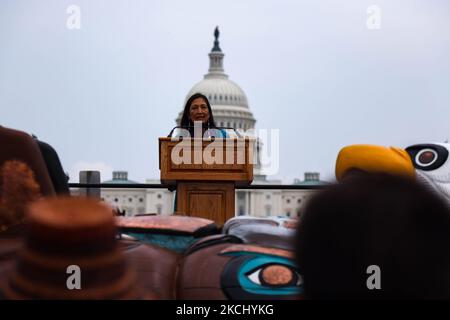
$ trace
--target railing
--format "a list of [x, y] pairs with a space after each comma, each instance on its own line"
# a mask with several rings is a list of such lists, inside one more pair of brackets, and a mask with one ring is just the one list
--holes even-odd
[[[106, 188], [117, 189], [172, 189], [176, 188], [172, 185], [162, 184], [143, 184], [139, 183], [135, 184], [105, 183], [93, 184], [95, 183], [69, 183], [69, 188], [97, 188], [104, 189]], [[240, 186], [236, 186], [236, 189], [240, 189], [269, 190], [317, 190], [322, 189], [326, 186], [322, 185], [279, 185], [267, 184], [261, 185], [254, 184], [256, 185]]]
[[[155, 184], [135, 183], [131, 184], [127, 183], [69, 183], [69, 188], [74, 189], [78, 189], [81, 195], [101, 199], [101, 189], [167, 189], [172, 191], [176, 190], [176, 186], [172, 184]], [[294, 185], [272, 184], [253, 184], [255, 185], [239, 186], [235, 186], [236, 190], [309, 190], [316, 190], [323, 189], [325, 185]]]

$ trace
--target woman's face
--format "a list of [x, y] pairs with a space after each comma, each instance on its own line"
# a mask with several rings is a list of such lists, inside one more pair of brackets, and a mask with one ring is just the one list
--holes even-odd
[[192, 101], [189, 111], [189, 115], [190, 119], [194, 122], [197, 121], [201, 121], [202, 123], [206, 123], [209, 119], [210, 115], [208, 107], [205, 100], [202, 98], [197, 98]]

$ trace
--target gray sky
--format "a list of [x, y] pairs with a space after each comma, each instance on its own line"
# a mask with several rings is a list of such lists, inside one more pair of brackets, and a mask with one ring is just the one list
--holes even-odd
[[[212, 49], [214, 27], [219, 24], [221, 47], [225, 54], [225, 72], [246, 91], [258, 128], [280, 128], [280, 173], [273, 177], [288, 183], [306, 171], [319, 171], [325, 179], [333, 179], [336, 156], [341, 147], [349, 144], [366, 143], [404, 147], [410, 144], [450, 139], [450, 2], [446, 0], [350, 0], [272, 1], [254, 0], [231, 1], [111, 0], [1, 0], [0, 8], [0, 124], [32, 133], [56, 147], [65, 170], [70, 172], [72, 182], [78, 182], [76, 171], [89, 167], [103, 168], [103, 180], [110, 179], [111, 170], [127, 170], [131, 179], [143, 182], [146, 178], [159, 178], [157, 138], [169, 132], [190, 88], [202, 79], [208, 68], [208, 52]], [[69, 30], [66, 26], [68, 5], [79, 5], [81, 12], [81, 30]], [[369, 30], [366, 25], [368, 7], [374, 4], [381, 8], [381, 30]]]

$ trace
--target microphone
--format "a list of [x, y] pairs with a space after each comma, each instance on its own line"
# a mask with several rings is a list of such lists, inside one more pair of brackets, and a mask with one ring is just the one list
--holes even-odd
[[[242, 138], [242, 136], [235, 128], [231, 127], [210, 127], [209, 123], [208, 122], [207, 130], [212, 129], [216, 129], [223, 130], [221, 129], [229, 130], [233, 130], [236, 134], [238, 138]], [[168, 136], [166, 137], [171, 138], [173, 134], [173, 132], [177, 129], [188, 129], [195, 128], [195, 126], [175, 126], [170, 132]]]
[[174, 128], [172, 129], [167, 137], [170, 138], [172, 137], [174, 131], [179, 128], [183, 129], [188, 128], [195, 128], [192, 126], [174, 126], [176, 127], [172, 127]]

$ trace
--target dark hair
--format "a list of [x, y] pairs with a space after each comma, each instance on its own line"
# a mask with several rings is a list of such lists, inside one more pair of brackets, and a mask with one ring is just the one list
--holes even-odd
[[[303, 277], [305, 298], [312, 299], [411, 299], [450, 298], [450, 211], [446, 204], [436, 195], [411, 179], [383, 174], [369, 174], [344, 181], [340, 184], [331, 186], [311, 198], [300, 221], [297, 236], [297, 261], [299, 270]], [[373, 264], [380, 268], [381, 289], [368, 290], [367, 283], [372, 275], [367, 268]]]
[[210, 128], [215, 128], [216, 126], [213, 115], [211, 107], [209, 101], [206, 96], [200, 93], [195, 93], [188, 99], [185, 105], [180, 125], [184, 127], [190, 127], [194, 126], [194, 124], [190, 118], [189, 113], [191, 104], [195, 99], [200, 98], [204, 99], [207, 105], [209, 112], [209, 117], [207, 125]]

